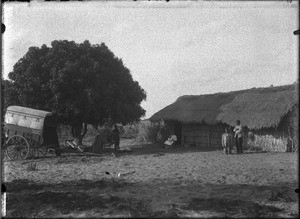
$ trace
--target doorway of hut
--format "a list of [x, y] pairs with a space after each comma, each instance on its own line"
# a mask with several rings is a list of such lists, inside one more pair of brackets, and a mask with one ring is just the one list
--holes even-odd
[[177, 143], [175, 144], [181, 145], [182, 141], [182, 124], [179, 122], [175, 122], [174, 127], [174, 133], [177, 137]]

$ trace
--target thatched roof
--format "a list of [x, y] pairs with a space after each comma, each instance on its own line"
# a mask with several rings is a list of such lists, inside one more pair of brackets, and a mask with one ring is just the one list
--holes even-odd
[[179, 97], [174, 103], [164, 108], [153, 115], [150, 119], [151, 121], [168, 120], [178, 121], [184, 123], [200, 123], [204, 122], [209, 124], [224, 123], [231, 125], [234, 125], [237, 119], [241, 120], [242, 125], [246, 126], [251, 129], [258, 129], [278, 126], [283, 116], [285, 116], [298, 102], [297, 92], [295, 84], [291, 85], [263, 88], [255, 88], [246, 90], [236, 91], [225, 93], [220, 93], [204, 95], [192, 95]]

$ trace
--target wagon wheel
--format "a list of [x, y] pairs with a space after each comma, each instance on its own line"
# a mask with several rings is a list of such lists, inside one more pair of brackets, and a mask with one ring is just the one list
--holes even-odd
[[20, 159], [26, 159], [28, 156], [30, 151], [30, 147], [28, 142], [24, 137], [19, 135], [16, 135], [9, 138], [6, 143], [6, 150], [5, 150], [7, 157], [11, 160]]

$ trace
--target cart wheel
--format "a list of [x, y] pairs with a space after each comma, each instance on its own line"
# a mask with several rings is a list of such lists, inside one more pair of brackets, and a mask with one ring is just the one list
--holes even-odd
[[30, 148], [28, 141], [22, 136], [18, 135], [16, 135], [9, 138], [6, 143], [6, 153], [7, 157], [11, 160], [20, 159], [25, 159], [27, 158], [29, 154]]

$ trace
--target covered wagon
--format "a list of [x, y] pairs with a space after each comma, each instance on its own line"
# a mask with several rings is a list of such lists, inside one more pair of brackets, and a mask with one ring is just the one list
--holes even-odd
[[54, 114], [48, 111], [38, 110], [30, 108], [18, 106], [9, 106], [6, 111], [4, 123], [5, 127], [5, 135], [6, 139], [5, 146], [5, 150], [6, 154], [9, 159], [25, 159], [29, 157], [45, 155], [49, 148], [55, 149], [56, 155], [60, 155], [58, 138], [56, 130], [57, 126], [57, 120]]

